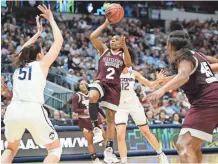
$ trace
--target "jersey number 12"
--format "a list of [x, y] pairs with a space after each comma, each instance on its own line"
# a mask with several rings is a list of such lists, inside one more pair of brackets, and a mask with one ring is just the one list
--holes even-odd
[[20, 68], [19, 73], [18, 79], [21, 80], [25, 80], [27, 77], [29, 81], [30, 80], [31, 80], [32, 66], [30, 66], [28, 67]]

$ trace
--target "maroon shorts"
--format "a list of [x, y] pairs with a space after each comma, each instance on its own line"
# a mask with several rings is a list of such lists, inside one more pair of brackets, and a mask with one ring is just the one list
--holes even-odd
[[[91, 120], [90, 118], [80, 118], [78, 119], [79, 125], [79, 127], [83, 132], [84, 128], [88, 130], [88, 131], [92, 131], [93, 129], [92, 125]], [[100, 117], [99, 115], [98, 117], [98, 121], [99, 125], [102, 125], [103, 123], [101, 118]]]
[[100, 94], [99, 107], [103, 109], [109, 109], [117, 111], [120, 100], [120, 93], [121, 91], [120, 84], [114, 84], [98, 81], [96, 81], [92, 84], [90, 84], [90, 87], [98, 90]]
[[187, 113], [185, 117], [185, 119], [183, 123], [182, 128], [189, 128], [201, 131], [209, 134], [213, 134], [213, 130], [218, 126], [218, 107], [209, 108], [200, 110], [194, 107], [191, 107], [191, 108]]

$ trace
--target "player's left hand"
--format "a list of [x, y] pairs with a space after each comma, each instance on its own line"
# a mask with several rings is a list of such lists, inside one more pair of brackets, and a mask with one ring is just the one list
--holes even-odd
[[126, 48], [127, 48], [126, 42], [126, 38], [125, 37], [121, 37], [121, 48], [125, 49]]
[[145, 99], [149, 101], [153, 104], [157, 104], [159, 101], [160, 97], [162, 97], [165, 93], [165, 91], [161, 88], [157, 90], [152, 93], [148, 94], [144, 99], [145, 101]]
[[159, 73], [157, 70], [156, 74], [156, 78], [157, 80], [162, 79], [165, 77], [166, 77], [167, 73], [162, 69]]

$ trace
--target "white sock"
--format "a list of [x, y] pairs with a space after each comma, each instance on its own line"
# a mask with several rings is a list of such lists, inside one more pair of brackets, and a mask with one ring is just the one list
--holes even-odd
[[161, 154], [162, 153], [162, 149], [155, 151], [158, 153], [156, 154]]
[[127, 163], [127, 157], [121, 157], [121, 163]]

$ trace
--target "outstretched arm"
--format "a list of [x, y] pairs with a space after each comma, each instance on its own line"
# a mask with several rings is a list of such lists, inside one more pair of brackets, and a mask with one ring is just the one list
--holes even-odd
[[150, 88], [155, 88], [158, 84], [154, 82], [152, 82], [143, 77], [140, 73], [134, 70], [133, 69], [133, 73], [134, 75], [136, 80], [137, 80], [142, 84], [149, 87]]
[[39, 17], [37, 14], [36, 18], [37, 28], [38, 30], [36, 34], [30, 39], [22, 46], [22, 49], [27, 46], [30, 45], [36, 41], [41, 34], [42, 30], [43, 32], [42, 22], [39, 22]]
[[186, 83], [189, 79], [191, 73], [194, 67], [192, 62], [186, 60], [182, 60], [178, 65], [178, 74], [170, 81], [164, 86], [156, 91], [152, 93], [145, 97], [149, 100], [152, 101], [158, 101], [160, 97], [162, 97], [165, 93], [165, 92], [176, 89], [180, 87]]
[[95, 48], [97, 49], [99, 53], [97, 54], [101, 55], [107, 48], [107, 46], [103, 43], [101, 39], [99, 39], [99, 36], [106, 27], [110, 24], [107, 19], [106, 19], [104, 23], [94, 31], [92, 32], [89, 38], [90, 38], [90, 40]]
[[50, 5], [48, 8], [44, 5], [43, 6], [39, 5], [38, 8], [43, 14], [41, 14], [42, 16], [48, 20], [52, 28], [52, 30], [54, 38], [54, 42], [53, 44], [46, 55], [43, 58], [41, 62], [42, 66], [46, 67], [44, 68], [49, 68], [51, 65], [56, 59], [62, 47], [63, 43], [63, 38], [61, 32], [56, 23], [53, 17], [53, 15], [50, 9]]

